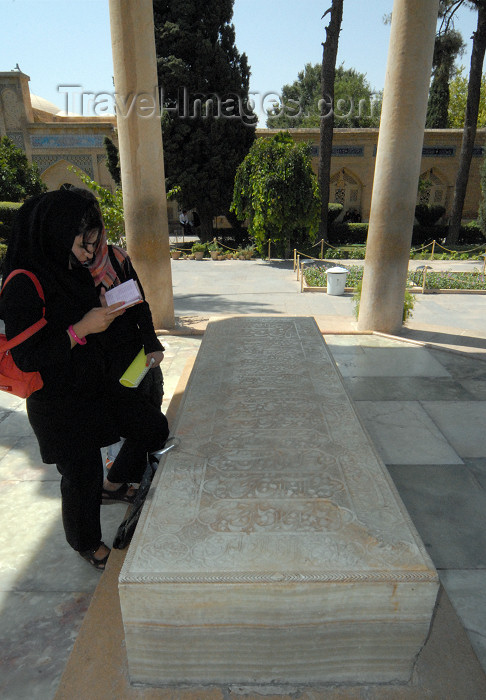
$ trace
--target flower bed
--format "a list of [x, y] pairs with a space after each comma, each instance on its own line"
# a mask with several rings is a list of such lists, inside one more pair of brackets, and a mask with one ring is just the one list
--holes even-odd
[[[304, 277], [305, 281], [309, 287], [327, 287], [327, 279], [326, 270], [330, 267], [334, 267], [334, 265], [328, 265], [326, 266], [313, 266], [305, 268], [304, 273]], [[363, 272], [363, 266], [341, 266], [349, 272], [346, 279], [346, 287], [354, 288], [362, 278]]]
[[[471, 272], [427, 271], [425, 288], [437, 290], [481, 290], [486, 291], [486, 281], [485, 276], [475, 269]], [[423, 270], [408, 273], [408, 280], [418, 286], [422, 287], [423, 281]]]
[[[427, 271], [425, 289], [432, 290], [486, 291], [486, 277], [476, 269], [472, 272], [457, 272], [441, 271], [437, 272]], [[327, 287], [326, 266], [312, 266], [304, 269], [304, 277], [306, 284], [310, 287]], [[363, 276], [363, 266], [344, 266], [348, 271], [346, 282], [346, 287], [351, 288], [357, 287]], [[423, 282], [423, 270], [409, 272], [407, 278], [409, 286], [422, 288]]]

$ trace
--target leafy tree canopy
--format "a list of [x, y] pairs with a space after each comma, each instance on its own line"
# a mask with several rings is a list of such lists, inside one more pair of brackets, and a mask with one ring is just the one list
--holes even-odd
[[107, 237], [109, 242], [126, 247], [126, 243], [124, 219], [123, 200], [122, 190], [119, 187], [113, 194], [109, 189], [104, 187], [92, 179], [87, 175], [73, 166], [69, 166], [69, 170], [78, 176], [86, 187], [90, 189], [97, 197], [100, 207]]
[[30, 164], [24, 152], [15, 145], [8, 137], [3, 137], [0, 141], [0, 201], [20, 202], [30, 196], [35, 196], [47, 190], [47, 186], [43, 182], [36, 164]]
[[446, 24], [448, 28], [436, 34], [433, 62], [433, 76], [430, 90], [426, 122], [426, 128], [448, 128], [448, 109], [450, 98], [450, 81], [455, 72], [455, 61], [458, 55], [462, 55], [465, 46], [461, 34]]
[[255, 242], [257, 248], [261, 254], [265, 254], [265, 245], [269, 240], [277, 246], [278, 254], [288, 254], [292, 246], [304, 241], [314, 240], [319, 227], [320, 211], [320, 198], [318, 182], [311, 166], [310, 145], [304, 143], [296, 144], [288, 132], [281, 132], [273, 137], [257, 139], [237, 171], [234, 188], [234, 196], [231, 208], [240, 220], [248, 219], [248, 232]]
[[229, 210], [236, 170], [253, 142], [257, 119], [250, 106], [248, 95], [250, 73], [246, 55], [239, 53], [235, 45], [235, 30], [231, 22], [233, 11], [233, 0], [209, 0], [203, 3], [195, 0], [153, 0], [159, 86], [162, 92], [164, 151], [167, 190], [178, 188], [178, 202], [184, 209], [196, 208], [201, 220], [202, 237], [209, 238], [212, 234], [212, 220], [214, 216], [225, 213]]
[[104, 143], [106, 154], [106, 165], [115, 183], [118, 187], [121, 186], [121, 171], [119, 157], [119, 152], [117, 147], [109, 137], [104, 137]]
[[[449, 128], [457, 128], [462, 129], [464, 126], [468, 89], [469, 78], [465, 73], [465, 67], [461, 66], [455, 77], [450, 81], [450, 97], [448, 113], [448, 124]], [[486, 73], [482, 75], [481, 86], [481, 93], [477, 126], [479, 128], [486, 128]]]
[[[320, 128], [321, 117], [326, 117], [326, 108], [321, 99], [321, 63], [313, 64], [307, 63], [303, 71], [299, 71], [297, 80], [290, 85], [284, 85], [282, 89], [281, 102], [268, 111], [267, 128]], [[346, 69], [342, 64], [336, 68], [334, 110], [335, 126], [339, 128], [379, 127], [382, 94], [373, 91], [364, 74], [352, 69]]]

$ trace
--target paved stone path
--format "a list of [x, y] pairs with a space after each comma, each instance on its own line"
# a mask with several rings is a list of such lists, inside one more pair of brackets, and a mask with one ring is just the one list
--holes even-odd
[[[418, 297], [412, 321], [399, 340], [373, 336], [355, 336], [351, 296], [334, 297], [324, 294], [301, 294], [291, 263], [252, 261], [173, 261], [174, 306], [184, 332], [204, 329], [204, 320], [214, 315], [242, 314], [313, 315], [317, 319], [357, 407], [439, 571], [440, 577], [479, 657], [486, 669], [486, 448], [484, 433], [486, 414], [486, 363], [481, 359], [486, 351], [486, 296], [447, 295]], [[8, 700], [51, 700], [100, 576], [65, 545], [60, 516], [59, 477], [54, 466], [42, 465], [25, 413], [24, 402], [0, 393], [0, 696]], [[168, 395], [175, 386], [190, 357], [195, 355], [200, 339], [196, 336], [166, 336], [167, 352], [164, 370]], [[123, 504], [103, 507], [103, 535], [109, 543], [125, 511]], [[436, 662], [454, 666], [456, 658], [439, 658]], [[410, 339], [433, 344], [426, 347], [409, 343]], [[446, 346], [459, 351], [459, 355], [438, 349]], [[475, 697], [464, 690], [454, 697]], [[367, 697], [380, 697], [368, 690]]]

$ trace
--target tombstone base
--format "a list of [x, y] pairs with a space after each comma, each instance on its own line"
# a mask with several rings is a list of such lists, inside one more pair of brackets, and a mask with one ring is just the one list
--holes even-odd
[[119, 590], [131, 681], [154, 685], [197, 684], [387, 683], [409, 681], [415, 660], [427, 638], [438, 590], [438, 576], [387, 472], [363, 428], [314, 321], [310, 318], [240, 317], [209, 323], [172, 432], [182, 441], [161, 464], [120, 575]]

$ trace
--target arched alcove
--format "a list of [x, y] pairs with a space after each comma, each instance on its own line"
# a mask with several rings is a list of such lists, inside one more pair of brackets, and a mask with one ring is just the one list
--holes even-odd
[[360, 215], [361, 213], [362, 184], [360, 179], [353, 173], [346, 168], [342, 168], [330, 177], [330, 196], [329, 201], [332, 203], [338, 203], [343, 205], [343, 210], [340, 215], [339, 220], [350, 210], [356, 210]]
[[73, 172], [68, 169], [73, 165], [64, 159], [61, 159], [42, 172], [42, 178], [49, 190], [59, 189], [62, 184], [68, 183], [78, 187], [85, 187], [81, 179]]
[[448, 184], [443, 174], [437, 168], [433, 167], [421, 173], [420, 178], [421, 185], [417, 195], [417, 204], [438, 205], [447, 207], [447, 200]]

